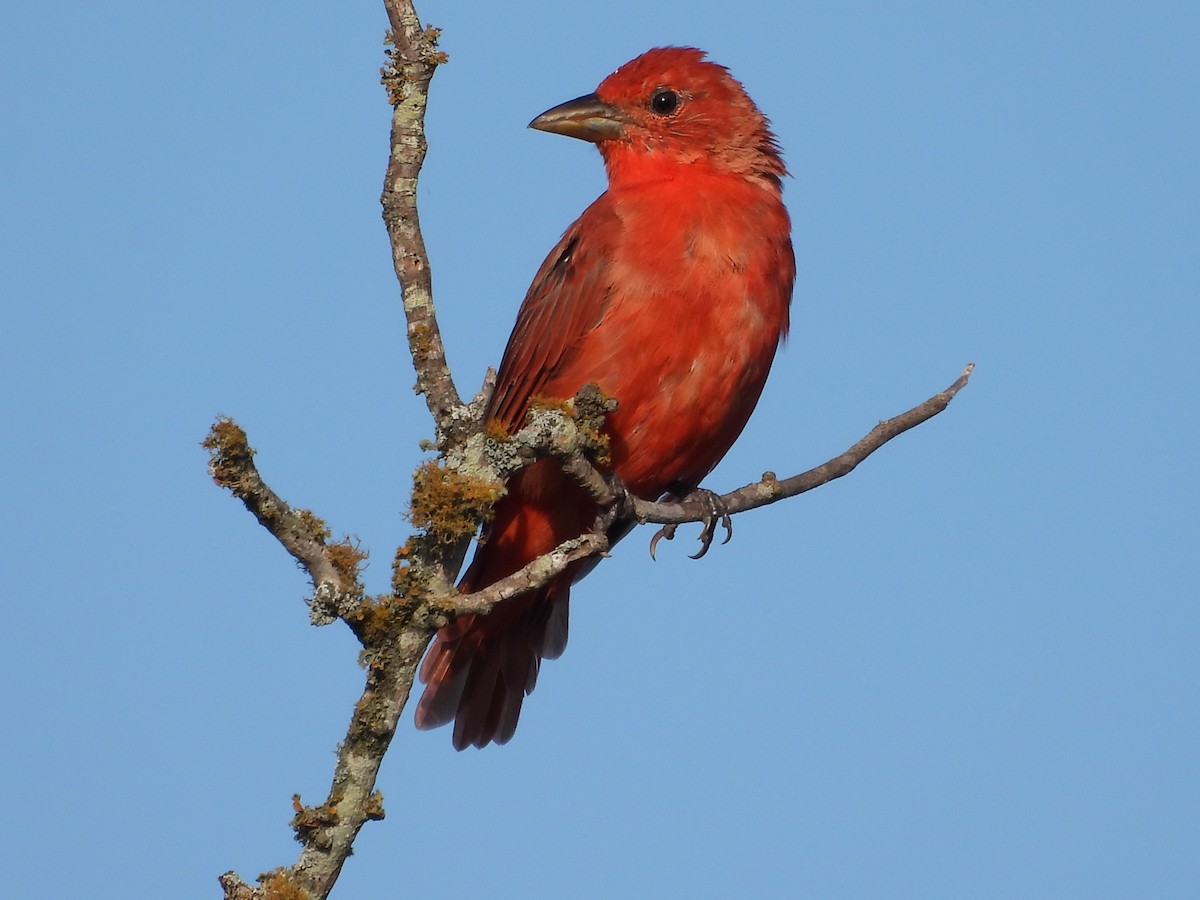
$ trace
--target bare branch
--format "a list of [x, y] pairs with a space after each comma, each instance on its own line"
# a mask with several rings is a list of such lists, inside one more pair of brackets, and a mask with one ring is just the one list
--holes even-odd
[[346, 609], [361, 600], [363, 593], [358, 568], [367, 555], [348, 540], [330, 543], [330, 532], [323, 521], [308, 510], [292, 508], [264, 482], [253, 461], [255, 451], [250, 447], [244, 430], [231, 419], [222, 416], [213, 426], [203, 444], [210, 453], [210, 473], [217, 484], [230, 490], [280, 542], [308, 573], [314, 585], [314, 607], [318, 601]]
[[[214, 480], [237, 496], [311, 576], [314, 587], [310, 616], [317, 625], [342, 618], [362, 643], [366, 683], [338, 752], [329, 794], [319, 806], [306, 806], [295, 796], [293, 826], [303, 847], [296, 864], [261, 875], [258, 886], [249, 886], [231, 871], [220, 878], [227, 900], [324, 900], [332, 889], [363, 824], [384, 817], [382, 798], [375, 786], [379, 768], [397, 728], [426, 646], [437, 629], [460, 614], [484, 614], [520, 593], [546, 585], [582, 559], [608, 553], [616, 520], [675, 524], [710, 519], [715, 505], [699, 502], [655, 503], [634, 498], [603, 468], [608, 444], [601, 426], [616, 404], [591, 384], [568, 403], [534, 410], [521, 430], [508, 441], [487, 435], [482, 418], [496, 375], [491, 371], [479, 395], [465, 406], [452, 382], [433, 305], [429, 264], [416, 212], [417, 179], [425, 156], [424, 119], [429, 81], [446, 56], [437, 49], [437, 29], [422, 27], [410, 0], [384, 0], [390, 23], [388, 62], [381, 75], [393, 108], [390, 154], [381, 201], [397, 277], [402, 287], [409, 346], [417, 376], [417, 386], [434, 418], [439, 456], [417, 470], [410, 513], [418, 530], [397, 553], [390, 593], [368, 598], [358, 572], [366, 554], [351, 540], [332, 541], [328, 527], [310, 511], [292, 508], [268, 487], [257, 470], [245, 433], [231, 419], [219, 418], [205, 441]], [[522, 467], [549, 455], [597, 502], [598, 516], [590, 532], [568, 541], [504, 579], [464, 596], [453, 585], [473, 532], [507, 479]], [[772, 475], [716, 499], [723, 511], [740, 512], [793, 496], [845, 475], [888, 440], [941, 412], [967, 382], [972, 366], [950, 388], [902, 415], [881, 423], [848, 451], [812, 470], [782, 481]]]
[[[718, 498], [730, 515], [761, 507], [811, 490], [845, 475], [887, 442], [944, 411], [955, 396], [968, 382], [974, 367], [973, 363], [967, 365], [960, 377], [950, 386], [912, 409], [878, 424], [864, 437], [843, 453], [810, 470], [783, 480], [768, 471], [760, 481], [742, 487]], [[659, 503], [646, 501], [631, 497], [629, 501], [630, 514], [640, 522], [675, 524], [705, 521], [712, 512], [703, 502]]]
[[[577, 561], [593, 555], [607, 555], [611, 545], [605, 531], [613, 518], [622, 516], [668, 525], [710, 521], [714, 506], [700, 499], [673, 503], [651, 503], [628, 494], [616, 479], [604, 476], [572, 441], [576, 436], [572, 430], [566, 439], [561, 427], [572, 420], [552, 417], [559, 430], [547, 431], [544, 424], [533, 421], [512, 440], [535, 450], [549, 443], [565, 472], [590, 493], [602, 510], [592, 531], [562, 544], [511, 575], [471, 594], [449, 593], [432, 602], [454, 616], [467, 613], [486, 614], [496, 605], [521, 593], [543, 587]], [[848, 474], [862, 461], [893, 438], [944, 411], [955, 395], [967, 384], [975, 364], [970, 364], [951, 386], [908, 411], [879, 424], [844, 453], [815, 468], [782, 481], [770, 473], [760, 481], [715, 498], [723, 517], [764, 506], [808, 491]]]
[[[221, 419], [207, 438], [214, 480], [234, 493], [311, 575], [315, 589], [311, 612], [316, 623], [341, 617], [361, 640], [368, 679], [338, 753], [329, 796], [318, 807], [305, 806], [295, 797], [293, 826], [304, 847], [296, 864], [261, 877], [258, 887], [250, 887], [231, 871], [220, 877], [226, 900], [262, 900], [266, 898], [327, 898], [365, 821], [383, 818], [382, 796], [374, 788], [379, 769], [409, 695], [422, 654], [434, 632], [448, 617], [427, 602], [429, 590], [448, 592], [470, 535], [450, 543], [418, 537], [409, 542], [419, 549], [407, 555], [394, 580], [395, 593], [372, 599], [364, 597], [357, 570], [365, 555], [348, 541], [330, 544], [328, 528], [310, 512], [290, 509], [259, 477], [245, 434], [232, 420]], [[482, 429], [481, 413], [486, 397], [463, 406], [449, 372], [432, 301], [429, 261], [420, 232], [416, 206], [417, 179], [425, 156], [424, 119], [428, 87], [434, 71], [446, 57], [436, 49], [437, 29], [422, 29], [411, 0], [384, 0], [390, 23], [388, 63], [381, 76], [393, 107], [390, 154], [381, 201], [396, 273], [402, 287], [409, 345], [417, 375], [417, 390], [424, 395], [436, 425], [438, 447], [446, 452]]]
[[391, 244], [395, 272], [402, 288], [409, 346], [417, 376], [417, 392], [423, 394], [437, 427], [438, 446], [443, 449], [458, 441], [457, 433], [464, 427], [480, 427], [466, 416], [449, 369], [432, 299], [430, 264], [421, 233], [416, 200], [418, 177], [427, 151], [424, 122], [429, 85], [437, 66], [447, 60], [446, 54], [437, 50], [438, 29], [422, 27], [410, 0], [384, 0], [391, 25], [389, 63], [382, 72], [382, 80], [392, 104], [391, 148], [381, 200], [384, 220]]
[[511, 575], [501, 579], [478, 591], [468, 594], [451, 594], [435, 602], [438, 606], [456, 615], [471, 613], [487, 614], [499, 603], [526, 592], [542, 587], [563, 573], [572, 563], [597, 554], [606, 555], [610, 545], [603, 531], [598, 530], [564, 542], [548, 553], [532, 561]]
[[[421, 656], [434, 629], [428, 621], [420, 628], [387, 621], [390, 643], [371, 641], [365, 655], [368, 672], [366, 689], [356, 705], [345, 740], [339, 745], [330, 794], [319, 807], [302, 806], [297, 796], [294, 801], [296, 813], [292, 823], [304, 847], [295, 866], [288, 873], [315, 898], [327, 897], [352, 849], [355, 838], [366, 821], [384, 819], [383, 797], [375, 788], [378, 771], [392, 739], [409, 696]], [[372, 614], [386, 621], [394, 610], [378, 607]]]

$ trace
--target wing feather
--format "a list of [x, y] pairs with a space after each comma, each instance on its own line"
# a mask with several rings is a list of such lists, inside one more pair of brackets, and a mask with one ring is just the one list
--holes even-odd
[[612, 288], [609, 238], [620, 226], [607, 195], [601, 195], [567, 231], [542, 264], [522, 304], [497, 375], [497, 383], [489, 405], [488, 416], [512, 434], [523, 426], [531, 398], [570, 360], [581, 338], [596, 326], [603, 317]]

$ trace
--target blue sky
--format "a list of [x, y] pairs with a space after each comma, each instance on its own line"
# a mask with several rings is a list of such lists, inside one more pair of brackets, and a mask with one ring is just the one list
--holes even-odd
[[[738, 518], [734, 541], [694, 563], [678, 540], [651, 562], [638, 535], [576, 590], [569, 651], [546, 668], [510, 746], [455, 754], [446, 731], [401, 730], [381, 776], [388, 820], [367, 826], [334, 896], [614, 897], [1187, 897], [1200, 882], [1198, 410], [1193, 361], [1200, 338], [1199, 7], [1193, 3], [777, 3], [447, 4], [426, 0], [419, 13], [442, 28], [452, 60], [435, 78], [421, 204], [449, 357], [464, 393], [497, 361], [528, 280], [558, 235], [604, 186], [592, 148], [523, 127], [544, 108], [588, 91], [614, 67], [652, 45], [695, 44], [732, 69], [773, 121], [794, 177], [786, 183], [799, 265], [792, 334], [750, 427], [709, 483], [719, 489], [807, 468], [841, 451], [872, 426], [949, 384], [970, 360], [978, 371], [949, 410], [817, 493]], [[63, 3], [0, 10], [0, 135], [3, 464], [2, 791], [8, 806], [6, 885], [13, 896], [217, 896], [216, 875], [231, 867], [248, 877], [292, 859], [290, 795], [323, 798], [336, 746], [362, 681], [346, 630], [307, 625], [304, 577], [243, 509], [209, 482], [199, 441], [218, 412], [244, 424], [272, 486], [371, 549], [370, 588], [384, 589], [420, 440], [431, 433], [402, 342], [402, 318], [378, 207], [389, 112], [377, 79], [386, 17], [377, 3]]]

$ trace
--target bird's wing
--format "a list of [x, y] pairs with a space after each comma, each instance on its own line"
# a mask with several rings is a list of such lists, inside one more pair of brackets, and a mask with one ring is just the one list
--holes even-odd
[[488, 418], [505, 428], [511, 435], [522, 427], [531, 399], [570, 361], [581, 338], [598, 325], [604, 314], [612, 289], [611, 236], [618, 228], [617, 218], [603, 195], [570, 227], [539, 269], [523, 302], [499, 368], [497, 382], [488, 409]]

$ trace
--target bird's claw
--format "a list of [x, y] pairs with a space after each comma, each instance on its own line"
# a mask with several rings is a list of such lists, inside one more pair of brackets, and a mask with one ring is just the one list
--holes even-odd
[[[732, 518], [718, 495], [705, 489], [699, 488], [691, 492], [685, 499], [702, 501], [708, 508], [708, 513], [703, 520], [703, 526], [699, 538], [701, 549], [689, 558], [699, 559], [706, 555], [713, 542], [718, 524], [725, 529], [725, 536], [720, 544], [727, 544], [732, 538]], [[677, 525], [665, 525], [652, 537], [649, 549], [651, 557], [655, 558], [656, 546], [661, 539], [673, 540]]]
[[673, 540], [678, 525], [669, 524], [663, 526], [655, 533], [650, 542], [649, 549], [649, 553], [652, 559], [655, 560], [656, 547], [660, 539]]
[[725, 506], [718, 495], [705, 489], [698, 488], [686, 499], [699, 499], [707, 505], [709, 511], [703, 522], [703, 527], [699, 538], [702, 548], [695, 554], [689, 557], [693, 559], [699, 559], [706, 555], [712, 544], [718, 524], [725, 529], [725, 536], [721, 544], [727, 544], [732, 537], [732, 519]]

